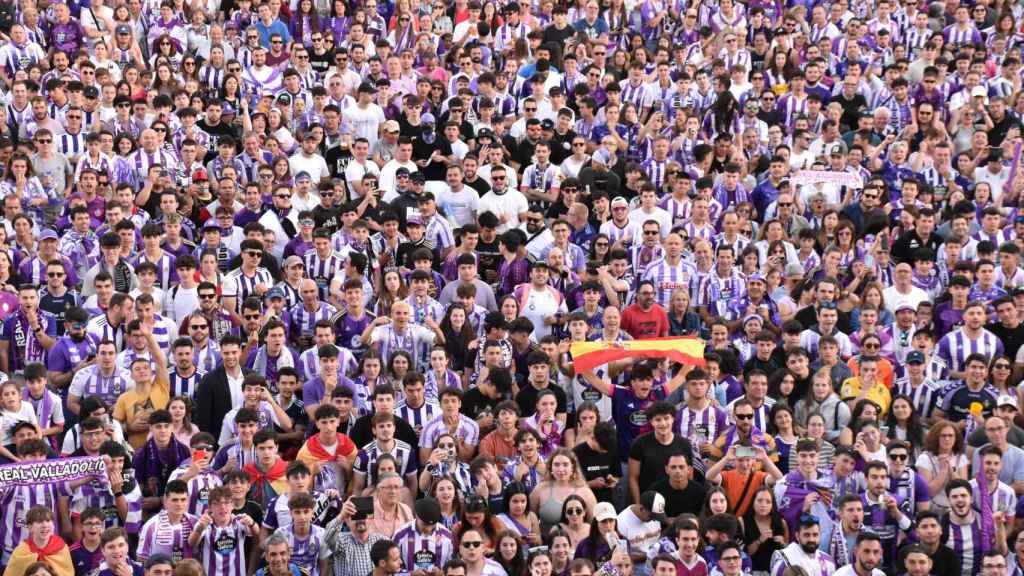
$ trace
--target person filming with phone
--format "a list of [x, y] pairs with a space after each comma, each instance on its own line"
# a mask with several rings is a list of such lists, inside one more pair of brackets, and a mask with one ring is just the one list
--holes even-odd
[[[706, 477], [709, 484], [721, 485], [725, 491], [730, 509], [738, 516], [743, 516], [753, 501], [753, 497], [763, 485], [771, 485], [783, 478], [783, 474], [775, 465], [763, 447], [754, 445], [749, 441], [741, 441], [730, 446], [724, 457], [707, 470]], [[760, 464], [760, 469], [755, 469], [755, 463]]]

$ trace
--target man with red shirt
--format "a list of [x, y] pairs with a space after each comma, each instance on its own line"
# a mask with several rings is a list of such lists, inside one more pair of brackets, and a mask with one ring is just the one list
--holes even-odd
[[635, 339], [646, 339], [669, 336], [669, 323], [667, 314], [663, 307], [655, 302], [655, 289], [652, 281], [646, 280], [639, 284], [635, 303], [626, 308], [622, 316], [622, 328]]

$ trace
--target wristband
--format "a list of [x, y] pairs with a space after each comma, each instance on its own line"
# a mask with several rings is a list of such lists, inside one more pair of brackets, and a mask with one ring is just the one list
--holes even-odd
[[118, 492], [114, 492], [113, 495], [115, 498], [124, 496], [124, 495], [123, 491], [116, 491]]

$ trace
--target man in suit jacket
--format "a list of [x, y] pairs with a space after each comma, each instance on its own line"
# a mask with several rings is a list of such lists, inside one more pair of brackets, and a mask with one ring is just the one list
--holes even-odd
[[220, 343], [222, 361], [221, 365], [205, 375], [198, 385], [195, 396], [195, 404], [194, 421], [201, 431], [211, 433], [218, 438], [225, 417], [229, 411], [242, 404], [242, 382], [246, 373], [241, 364], [241, 341], [236, 335], [224, 335]]

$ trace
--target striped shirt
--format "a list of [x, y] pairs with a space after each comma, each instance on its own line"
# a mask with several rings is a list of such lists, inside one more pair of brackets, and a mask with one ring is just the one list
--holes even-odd
[[967, 525], [960, 525], [949, 521], [946, 536], [945, 545], [954, 551], [961, 560], [960, 570], [962, 574], [980, 574], [982, 557], [981, 550], [981, 544], [983, 536], [980, 514], [975, 513], [973, 521]]
[[130, 372], [114, 367], [109, 376], [103, 374], [100, 365], [94, 364], [78, 372], [74, 377], [69, 388], [69, 395], [81, 398], [94, 395], [99, 396], [107, 406], [114, 406], [120, 395], [126, 391], [135, 387], [135, 383], [131, 376]]
[[423, 405], [417, 408], [408, 407], [404, 399], [397, 404], [395, 411], [396, 416], [404, 420], [411, 425], [418, 434], [420, 434], [424, 425], [442, 413], [439, 403], [426, 398]]
[[143, 149], [139, 149], [129, 157], [129, 161], [134, 170], [134, 175], [137, 182], [144, 182], [148, 175], [148, 171], [151, 166], [159, 164], [163, 168], [173, 172], [177, 167], [177, 161], [171, 153], [163, 149], [159, 149], [152, 153], [148, 152]]
[[139, 253], [131, 262], [133, 266], [137, 268], [142, 262], [151, 262], [157, 267], [157, 276], [156, 285], [162, 289], [166, 290], [174, 284], [178, 282], [178, 276], [175, 267], [176, 258], [172, 255], [162, 250], [161, 253], [154, 259], [149, 258], [144, 251]]
[[656, 292], [656, 300], [661, 306], [668, 307], [674, 289], [681, 288], [692, 290], [693, 277], [696, 273], [695, 266], [681, 259], [674, 265], [669, 263], [667, 259], [663, 259], [649, 266], [643, 279], [653, 281]]
[[333, 558], [333, 576], [365, 576], [373, 571], [373, 565], [370, 560], [370, 550], [377, 541], [387, 539], [383, 534], [370, 533], [365, 543], [360, 542], [358, 538], [346, 529], [346, 522], [339, 516], [330, 522], [326, 527], [325, 544], [331, 551]]
[[[28, 486], [17, 486], [0, 488], [0, 543], [3, 549], [3, 562], [6, 563], [15, 547], [28, 537], [28, 528], [25, 517], [29, 509], [36, 506], [44, 506], [51, 510], [55, 519], [60, 517], [58, 507], [58, 498], [71, 496], [66, 481]], [[60, 528], [55, 524], [55, 530]]]
[[209, 525], [197, 544], [196, 555], [206, 574], [213, 576], [243, 576], [247, 575], [245, 542], [250, 533], [241, 521], [239, 516], [234, 516], [226, 526], [221, 527], [214, 524]]
[[939, 399], [940, 389], [936, 383], [926, 377], [922, 382], [915, 386], [911, 382], [908, 375], [895, 381], [894, 388], [896, 393], [902, 395], [909, 397], [916, 413], [922, 418], [930, 418], [938, 404]]
[[263, 284], [268, 288], [274, 285], [273, 279], [270, 273], [266, 268], [258, 267], [253, 275], [248, 277], [240, 266], [228, 274], [225, 278], [222, 284], [222, 296], [225, 298], [232, 297], [236, 299], [236, 313], [240, 314], [244, 301], [250, 296], [255, 295], [255, 287], [259, 284]]
[[960, 372], [964, 370], [966, 358], [971, 354], [980, 353], [988, 359], [1003, 354], [1004, 350], [1003, 344], [999, 338], [986, 329], [981, 329], [981, 335], [976, 339], [971, 339], [963, 328], [959, 328], [943, 336], [938, 343], [937, 352], [933, 356], [933, 361], [941, 367], [944, 377], [954, 372]]
[[[319, 347], [313, 346], [300, 354], [296, 367], [299, 374], [300, 380], [304, 382], [316, 377], [320, 373]], [[354, 356], [350, 350], [344, 347], [334, 345], [339, 354], [339, 375], [343, 376], [346, 374], [354, 373], [358, 368], [358, 364]]]
[[182, 396], [193, 398], [199, 383], [206, 372], [197, 368], [191, 376], [184, 377], [178, 374], [178, 369], [175, 367], [169, 371], [170, 397]]
[[161, 553], [168, 554], [176, 562], [184, 558], [190, 558], [192, 554], [188, 542], [188, 538], [199, 519], [187, 513], [183, 515], [178, 524], [171, 524], [166, 510], [161, 510], [158, 514], [146, 522], [139, 534], [139, 544], [137, 550], [137, 560], [144, 561], [154, 554]]
[[311, 576], [320, 576], [319, 561], [329, 557], [330, 551], [324, 543], [325, 529], [316, 525], [310, 525], [310, 533], [307, 537], [302, 538], [294, 534], [293, 527], [290, 525], [279, 529], [276, 533], [284, 536], [288, 541], [292, 550], [291, 561], [300, 567], [306, 569]]
[[104, 514], [104, 528], [123, 527], [130, 533], [137, 533], [142, 523], [142, 494], [140, 488], [133, 478], [133, 472], [125, 470], [126, 476], [132, 475], [132, 478], [126, 478], [123, 489], [128, 508], [124, 521], [121, 520], [116, 504], [116, 500], [107, 481], [101, 482], [93, 481], [85, 484], [76, 489], [73, 498], [69, 500], [70, 511], [76, 516], [88, 508], [99, 508]]
[[[1010, 517], [1016, 516], [1017, 497], [1013, 489], [1005, 483], [997, 480], [997, 485], [994, 491], [989, 487], [989, 496], [992, 500], [992, 512], [997, 513], [1001, 512]], [[979, 514], [981, 513], [981, 496], [977, 478], [972, 478], [970, 481], [972, 492], [972, 500], [975, 511]]]
[[311, 312], [307, 308], [305, 303], [299, 302], [287, 310], [284, 315], [284, 322], [291, 337], [296, 340], [303, 338], [312, 338], [315, 325], [319, 320], [328, 320], [337, 314], [337, 310], [333, 305], [319, 300], [317, 309]]
[[716, 406], [709, 404], [699, 412], [692, 410], [688, 405], [683, 405], [676, 413], [674, 431], [694, 443], [694, 447], [703, 442], [712, 442], [729, 427], [726, 413]]
[[393, 540], [398, 546], [405, 565], [408, 571], [438, 569], [442, 568], [455, 554], [453, 535], [448, 529], [437, 525], [430, 534], [423, 534], [417, 531], [416, 520], [398, 529], [394, 535]]
[[[212, 489], [224, 485], [219, 477], [211, 468], [206, 468], [187, 481], [189, 497], [188, 513], [198, 517], [207, 511], [209, 502], [209, 493]], [[190, 460], [185, 464], [181, 465], [170, 474], [169, 481], [177, 480], [188, 473], [191, 462]]]
[[383, 365], [388, 365], [391, 357], [397, 351], [406, 351], [412, 358], [412, 365], [410, 369], [417, 370], [420, 362], [417, 352], [421, 347], [433, 346], [435, 335], [432, 330], [416, 324], [408, 324], [401, 334], [395, 331], [393, 323], [373, 328], [371, 335], [371, 342], [378, 346], [382, 360]]
[[376, 440], [371, 442], [359, 451], [353, 469], [356, 474], [360, 474], [366, 477], [366, 486], [373, 486], [377, 484], [378, 478], [377, 463], [380, 457], [385, 454], [393, 456], [397, 463], [397, 473], [403, 477], [416, 473], [416, 456], [412, 447], [407, 443], [401, 440], [395, 439], [391, 450], [385, 451], [380, 448]]
[[89, 321], [87, 325], [87, 333], [92, 335], [100, 342], [107, 340], [113, 341], [118, 352], [123, 351], [125, 347], [126, 338], [125, 334], [126, 328], [126, 322], [122, 321], [118, 326], [110, 326], [107, 314], [102, 314]]
[[328, 256], [321, 258], [315, 250], [307, 252], [303, 258], [304, 265], [307, 278], [313, 279], [317, 284], [320, 290], [320, 299], [325, 300], [329, 297], [329, 289], [331, 281], [338, 275], [344, 275], [344, 257], [336, 251], [332, 249]]
[[[434, 448], [438, 437], [448, 432], [448, 428], [444, 420], [443, 412], [425, 425], [421, 434], [420, 443], [420, 448]], [[456, 434], [458, 438], [463, 440], [467, 445], [476, 446], [479, 442], [479, 426], [475, 421], [462, 414], [458, 414], [459, 421]]]

